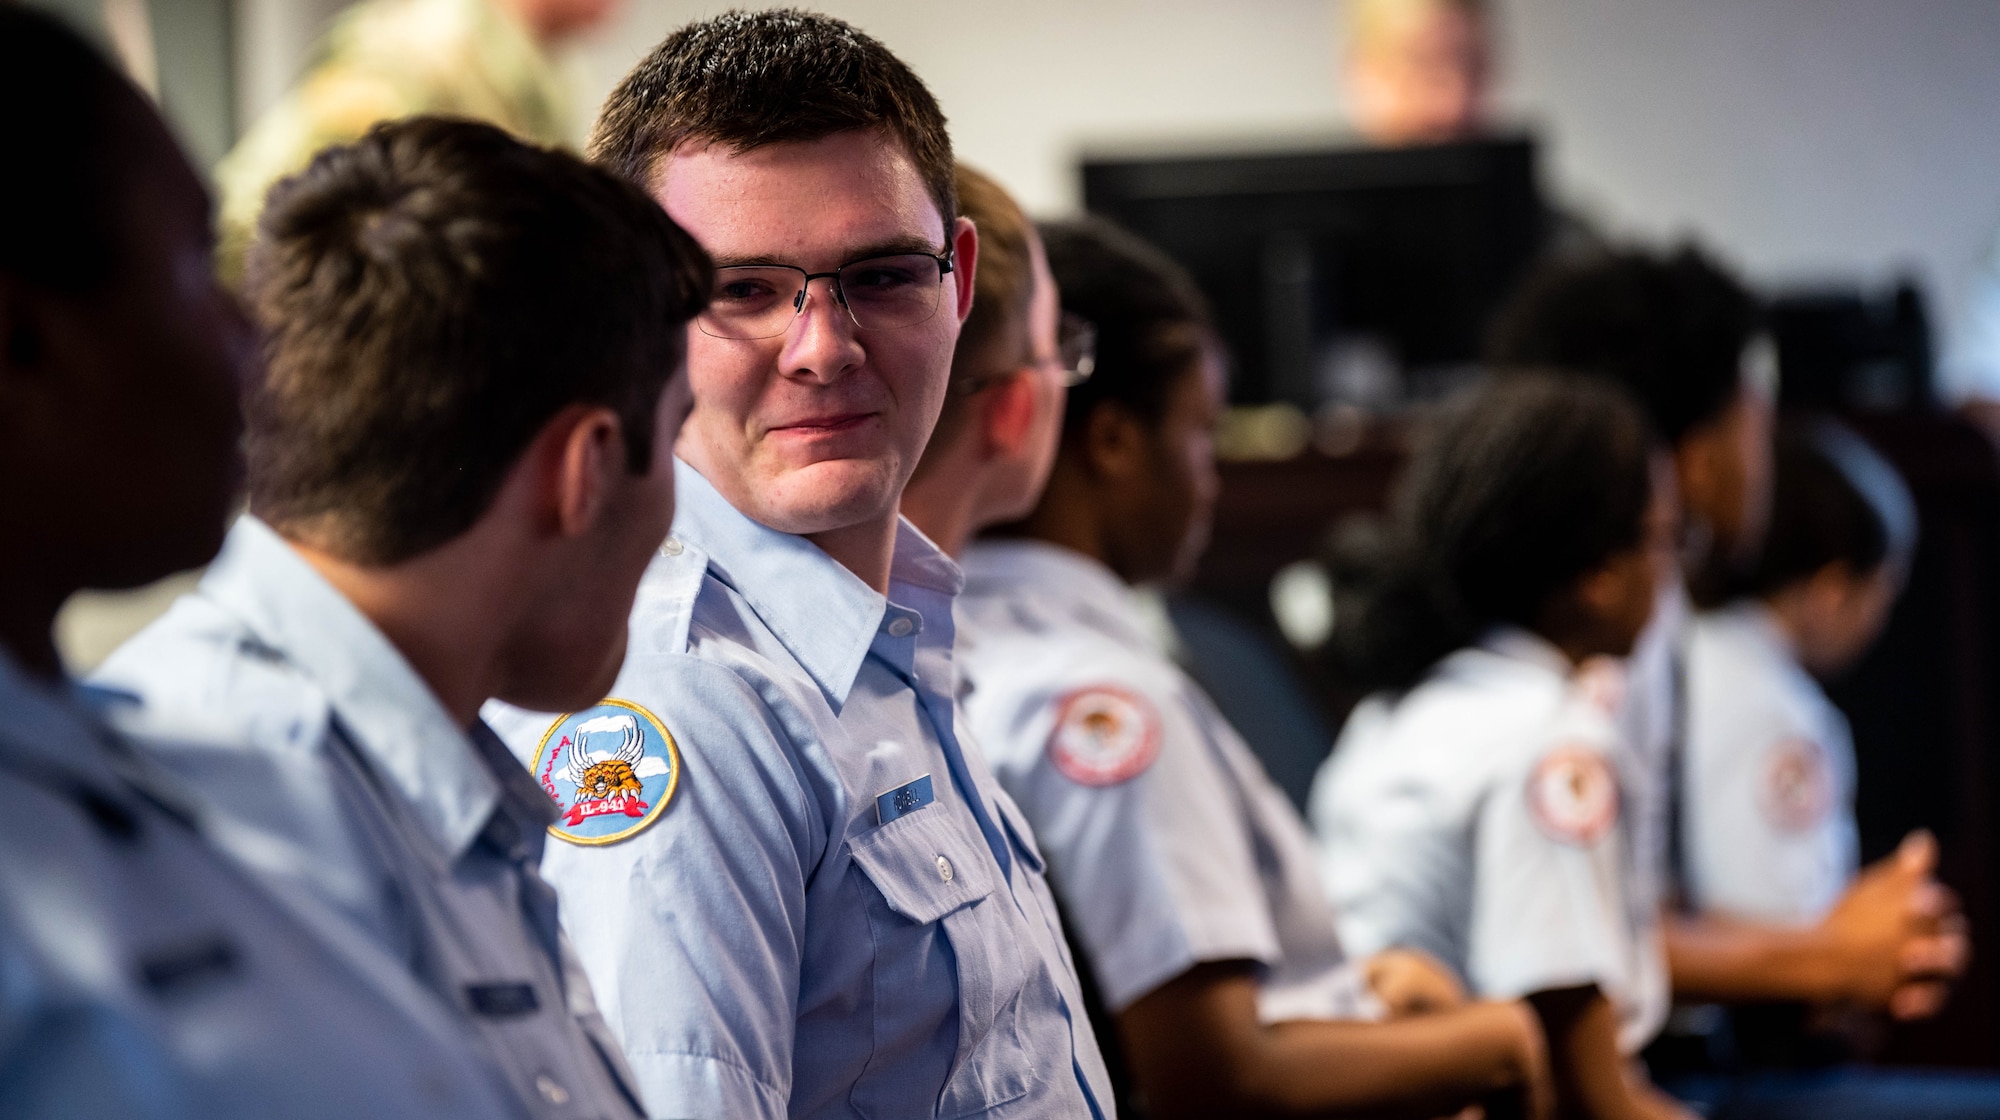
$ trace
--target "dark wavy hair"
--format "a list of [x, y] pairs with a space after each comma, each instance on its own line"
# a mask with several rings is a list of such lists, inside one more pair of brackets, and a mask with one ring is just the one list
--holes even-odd
[[1584, 378], [1522, 372], [1494, 378], [1448, 400], [1428, 424], [1379, 534], [1334, 558], [1335, 583], [1341, 590], [1332, 649], [1361, 685], [1402, 691], [1416, 683], [1437, 661], [1500, 623], [1533, 628], [1554, 599], [1583, 576], [1641, 541], [1651, 492], [1652, 434], [1638, 410], [1617, 389]]
[[1702, 250], [1687, 245], [1669, 253], [1624, 249], [1574, 257], [1558, 257], [1529, 275], [1496, 315], [1485, 357], [1494, 367], [1553, 368], [1605, 379], [1624, 387], [1669, 445], [1724, 413], [1742, 385], [1742, 351], [1763, 325], [1762, 305], [1735, 276]]

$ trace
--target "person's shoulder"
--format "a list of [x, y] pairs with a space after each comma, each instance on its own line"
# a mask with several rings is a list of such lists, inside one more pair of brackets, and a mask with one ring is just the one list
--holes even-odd
[[293, 754], [315, 752], [323, 742], [332, 710], [324, 690], [286, 657], [197, 591], [178, 599], [165, 614], [115, 651], [87, 680], [106, 699], [105, 716], [115, 727], [162, 751], [196, 746], [205, 751], [254, 750]]

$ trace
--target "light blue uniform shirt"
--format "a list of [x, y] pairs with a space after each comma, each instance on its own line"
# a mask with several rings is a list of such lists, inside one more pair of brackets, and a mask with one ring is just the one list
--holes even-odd
[[967, 554], [961, 654], [971, 686], [964, 706], [1005, 787], [1026, 810], [1055, 869], [1053, 879], [1109, 1009], [1115, 1014], [1201, 962], [1248, 960], [1260, 963], [1259, 1012], [1263, 1022], [1376, 1018], [1381, 1009], [1338, 941], [1334, 915], [1319, 884], [1312, 840], [1297, 811], [1209, 700], [1152, 639], [1135, 594], [1104, 564], [1065, 548], [1032, 540], [976, 544]]
[[276, 882], [322, 899], [349, 929], [370, 937], [456, 1011], [462, 1029], [476, 1036], [526, 1108], [544, 1120], [596, 1120], [640, 1115], [621, 1061], [559, 931], [554, 894], [535, 871], [552, 807], [488, 729], [457, 727], [424, 682], [373, 624], [261, 521], [241, 518], [200, 586], [110, 658], [96, 676], [107, 687], [137, 696], [143, 707], [122, 717], [125, 723], [181, 741], [156, 755], [202, 796], [221, 843]]
[[[642, 581], [627, 656], [612, 697], [670, 732], [680, 752], [668, 805], [638, 831], [607, 845], [552, 841], [542, 869], [563, 894], [565, 922], [656, 1117], [738, 1120], [751, 1117], [1093, 1117], [1111, 1097], [1029, 828], [957, 728], [952, 606], [963, 579], [954, 564], [906, 523], [899, 527], [887, 600], [804, 538], [765, 528], [730, 506], [700, 474], [679, 463], [677, 529]], [[594, 723], [492, 707], [487, 717], [524, 758]]]
[[184, 794], [63, 690], [29, 681], [0, 655], [0, 900], [0, 1115], [51, 1120], [112, 1116], [127, 1120], [350, 1120], [354, 1117], [470, 1120], [521, 1116], [498, 1076], [448, 1013], [378, 950], [358, 938], [318, 936], [311, 898], [274, 896], [210, 843]]
[[1808, 926], [1821, 920], [1839, 900], [1857, 871], [1858, 845], [1854, 806], [1855, 758], [1848, 722], [1797, 660], [1791, 644], [1768, 609], [1753, 600], [1696, 616], [1687, 641], [1688, 716], [1685, 821], [1689, 899], [1702, 912]]

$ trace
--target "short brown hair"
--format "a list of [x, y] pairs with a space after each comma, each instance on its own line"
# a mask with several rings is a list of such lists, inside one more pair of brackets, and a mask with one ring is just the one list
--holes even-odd
[[251, 510], [281, 530], [360, 563], [389, 564], [421, 554], [465, 532], [486, 512], [503, 479], [536, 433], [560, 410], [578, 402], [609, 407], [619, 415], [633, 472], [649, 469], [659, 393], [684, 359], [684, 324], [704, 305], [710, 286], [709, 260], [699, 246], [635, 186], [562, 152], [529, 146], [486, 124], [420, 116], [378, 126], [353, 145], [329, 149], [271, 192], [248, 262], [248, 295], [267, 332], [267, 371], [246, 393]]
[[591, 159], [650, 189], [663, 159], [686, 141], [717, 143], [739, 153], [777, 143], [810, 142], [853, 130], [881, 130], [904, 143], [948, 228], [956, 215], [952, 149], [942, 111], [923, 81], [878, 40], [835, 18], [792, 8], [756, 12], [732, 11], [685, 26], [669, 36], [619, 83], [602, 106], [588, 145]]
[[964, 387], [974, 379], [1023, 364], [1029, 359], [1028, 314], [1035, 287], [1032, 254], [1033, 225], [1011, 196], [992, 178], [961, 163], [956, 169], [956, 189], [962, 213], [974, 223], [979, 237], [974, 300], [956, 343], [950, 374], [950, 389], [930, 443], [942, 447], [954, 438], [967, 413]]

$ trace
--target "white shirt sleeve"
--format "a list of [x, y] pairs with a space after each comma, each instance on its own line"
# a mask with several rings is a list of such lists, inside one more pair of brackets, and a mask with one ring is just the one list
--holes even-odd
[[[967, 705], [983, 741], [1019, 735], [1013, 747], [995, 751], [995, 770], [1030, 820], [1050, 865], [1050, 877], [1114, 1014], [1199, 962], [1238, 959], [1274, 963], [1280, 950], [1238, 802], [1188, 707], [1152, 673], [1116, 673], [1108, 680], [1080, 684], [1058, 696], [1036, 690], [1006, 698], [976, 691]], [[1140, 765], [1115, 751], [1081, 763], [1074, 742], [1080, 721], [1094, 711], [1106, 734], [1133, 742], [1134, 760], [1148, 753], [1141, 736], [1155, 736], [1156, 748]], [[1126, 704], [1095, 707], [1099, 694], [1123, 699]]]

